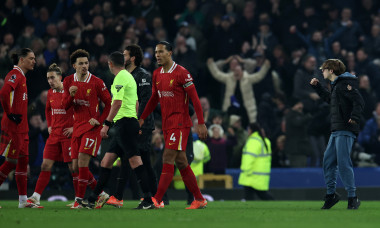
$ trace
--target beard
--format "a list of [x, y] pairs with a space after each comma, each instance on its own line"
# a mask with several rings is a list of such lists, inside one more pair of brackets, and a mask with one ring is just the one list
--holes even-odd
[[130, 60], [127, 60], [125, 63], [125, 68], [129, 68], [131, 64], [132, 64]]

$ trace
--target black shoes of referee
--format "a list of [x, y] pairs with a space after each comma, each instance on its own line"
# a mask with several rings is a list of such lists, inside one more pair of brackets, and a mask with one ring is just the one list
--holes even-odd
[[137, 206], [139, 207], [133, 208], [139, 210], [155, 209], [156, 209], [156, 208], [153, 202], [150, 199], [150, 203], [148, 200], [144, 200], [142, 201], [141, 201], [139, 205]]

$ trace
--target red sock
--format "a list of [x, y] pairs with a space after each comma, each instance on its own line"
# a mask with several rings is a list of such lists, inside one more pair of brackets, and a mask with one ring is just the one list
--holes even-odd
[[9, 173], [16, 168], [16, 164], [6, 161], [0, 166], [0, 187], [1, 185], [7, 178]]
[[204, 199], [197, 184], [197, 181], [195, 176], [190, 166], [189, 165], [184, 169], [180, 170], [180, 171], [182, 178], [182, 179], [187, 187], [193, 195], [196, 200], [204, 200]]
[[77, 173], [71, 173], [72, 175], [73, 181], [73, 185], [76, 198], [77, 197], [78, 187], [78, 178], [79, 174]]
[[80, 198], [84, 198], [84, 197], [86, 190], [88, 182], [89, 167], [79, 167], [78, 187], [77, 196]]
[[15, 174], [15, 178], [17, 185], [19, 195], [27, 195], [27, 174], [28, 158], [27, 156], [23, 156], [18, 158], [18, 162], [17, 162]]
[[173, 178], [174, 174], [174, 165], [168, 164], [163, 164], [162, 172], [160, 178], [160, 180], [158, 186], [157, 191], [154, 197], [159, 202], [163, 201], [162, 200], [162, 198], [170, 184]]
[[94, 190], [97, 184], [97, 182], [92, 173], [89, 171], [89, 175], [88, 184], [92, 190]]
[[35, 192], [41, 195], [44, 190], [48, 184], [50, 180], [51, 172], [52, 171], [41, 171], [35, 188]]

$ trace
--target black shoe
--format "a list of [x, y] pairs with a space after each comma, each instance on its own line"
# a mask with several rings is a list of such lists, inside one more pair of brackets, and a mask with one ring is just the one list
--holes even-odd
[[322, 208], [320, 209], [329, 209], [335, 205], [335, 204], [339, 202], [340, 198], [340, 195], [337, 193], [333, 193], [335, 194], [327, 194], [325, 197], [325, 202]]
[[89, 200], [84, 200], [79, 198], [78, 200], [77, 198], [77, 202], [84, 208], [90, 209], [94, 209], [95, 205], [96, 204], [88, 201]]
[[349, 197], [348, 200], [348, 205], [347, 209], [358, 209], [361, 203], [361, 201], [357, 198], [359, 197]]
[[155, 209], [156, 209], [156, 208], [153, 202], [148, 202], [144, 200], [145, 201], [141, 201], [139, 205], [137, 206], [139, 207], [133, 208], [139, 210]]

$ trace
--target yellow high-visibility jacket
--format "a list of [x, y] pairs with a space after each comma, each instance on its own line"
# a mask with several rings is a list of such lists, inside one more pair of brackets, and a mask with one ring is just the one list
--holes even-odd
[[264, 142], [257, 131], [249, 136], [243, 149], [241, 165], [241, 171], [238, 182], [240, 186], [241, 185], [251, 187], [257, 190], [263, 191], [267, 191], [269, 188], [270, 177], [271, 167], [271, 144], [269, 139], [265, 138], [268, 150], [265, 147]]

